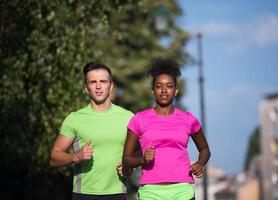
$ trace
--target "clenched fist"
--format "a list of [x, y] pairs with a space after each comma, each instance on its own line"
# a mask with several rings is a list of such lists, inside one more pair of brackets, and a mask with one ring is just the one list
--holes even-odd
[[204, 167], [200, 164], [197, 162], [195, 163], [194, 163], [190, 166], [190, 170], [193, 175], [197, 178], [201, 178], [203, 177], [204, 169], [203, 169]]
[[155, 152], [155, 148], [153, 147], [149, 148], [147, 148], [144, 154], [143, 160], [144, 158], [144, 163], [142, 164], [147, 165], [150, 163], [150, 162], [154, 160]]
[[75, 163], [79, 163], [81, 161], [86, 160], [90, 160], [92, 157], [93, 155], [92, 142], [91, 140], [85, 144], [78, 152], [73, 153], [73, 160]]

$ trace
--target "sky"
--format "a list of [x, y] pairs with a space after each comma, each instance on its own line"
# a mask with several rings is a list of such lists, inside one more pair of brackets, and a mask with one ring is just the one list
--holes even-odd
[[[189, 52], [192, 57], [197, 59], [197, 46], [196, 33], [200, 31], [203, 35], [202, 43], [203, 49], [203, 65], [205, 82], [206, 134], [210, 147], [212, 155], [210, 162], [214, 166], [223, 170], [230, 175], [235, 175], [243, 171], [248, 145], [249, 138], [251, 134], [260, 123], [259, 105], [265, 96], [274, 92], [278, 92], [278, 0], [236, 0], [230, 1], [226, 0], [177, 0], [183, 11], [183, 15], [177, 19], [178, 25], [191, 34], [192, 38], [189, 43], [185, 46], [185, 51]], [[192, 64], [183, 70], [183, 77], [187, 81], [185, 96], [182, 101], [189, 111], [190, 111], [200, 120], [199, 92], [198, 77], [198, 67]], [[193, 142], [189, 146], [194, 159], [197, 154]]]

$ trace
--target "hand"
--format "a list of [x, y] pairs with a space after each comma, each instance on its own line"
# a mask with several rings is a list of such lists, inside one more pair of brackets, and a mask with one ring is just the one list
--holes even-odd
[[133, 171], [132, 169], [127, 169], [123, 168], [121, 161], [119, 164], [118, 162], [117, 168], [117, 172], [120, 176], [125, 178], [131, 175]]
[[155, 152], [155, 148], [153, 147], [149, 148], [147, 148], [144, 154], [144, 158], [143, 156], [144, 161], [143, 161], [144, 163], [142, 164], [147, 165], [150, 163], [150, 162], [154, 160]]
[[76, 163], [78, 163], [83, 160], [90, 160], [92, 158], [93, 152], [92, 146], [92, 142], [91, 140], [85, 144], [78, 152], [73, 153], [73, 161]]
[[200, 163], [196, 162], [194, 163], [190, 166], [190, 170], [193, 175], [197, 178], [202, 178], [204, 174], [204, 168]]

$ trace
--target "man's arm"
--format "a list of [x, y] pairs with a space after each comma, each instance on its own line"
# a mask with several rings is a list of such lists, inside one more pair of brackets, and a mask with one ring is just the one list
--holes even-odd
[[59, 134], [55, 141], [52, 149], [50, 155], [50, 164], [55, 167], [60, 167], [68, 165], [74, 163], [78, 163], [83, 160], [88, 160], [92, 158], [92, 148], [91, 141], [84, 145], [82, 149], [78, 152], [70, 153], [67, 152], [69, 148], [72, 144], [73, 143], [73, 139], [69, 137]]

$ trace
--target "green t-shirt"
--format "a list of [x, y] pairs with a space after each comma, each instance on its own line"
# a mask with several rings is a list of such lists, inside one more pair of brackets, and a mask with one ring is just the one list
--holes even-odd
[[92, 194], [99, 195], [125, 193], [125, 185], [121, 182], [116, 169], [119, 162], [121, 162], [124, 143], [127, 131], [127, 125], [133, 114], [129, 111], [122, 108], [114, 104], [111, 105], [110, 109], [106, 112], [96, 112], [89, 103], [88, 106], [70, 114], [66, 118], [63, 123], [60, 130], [61, 134], [69, 137], [74, 138], [73, 148], [75, 152], [79, 150], [90, 140], [92, 140], [93, 156], [92, 160], [81, 162], [75, 165], [73, 187], [73, 192], [85, 194]]

